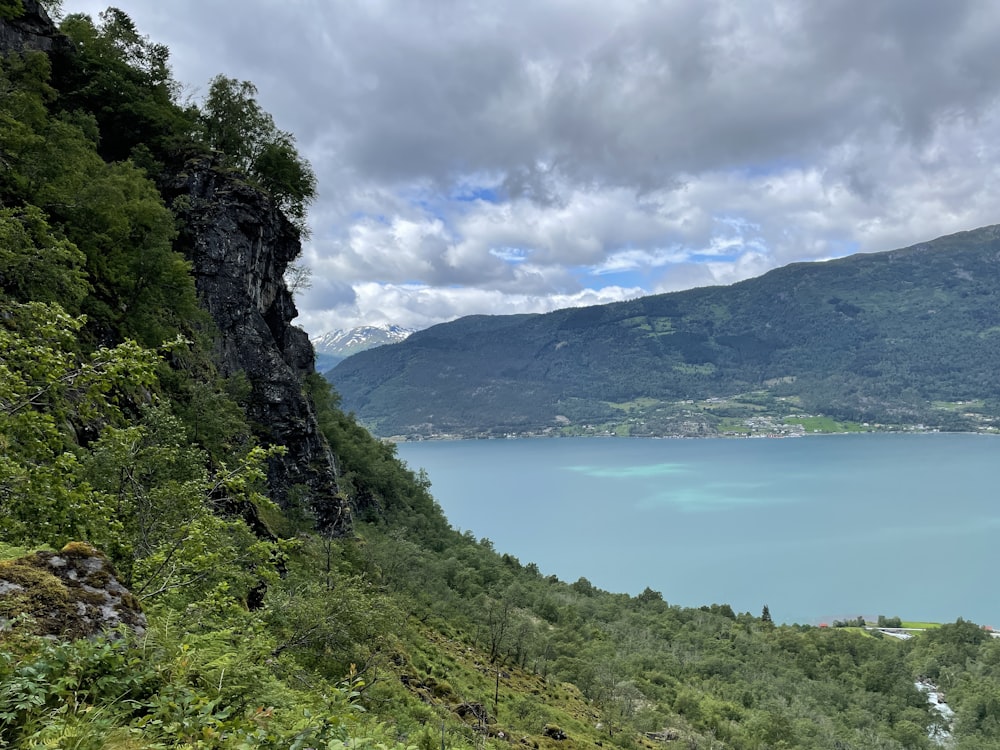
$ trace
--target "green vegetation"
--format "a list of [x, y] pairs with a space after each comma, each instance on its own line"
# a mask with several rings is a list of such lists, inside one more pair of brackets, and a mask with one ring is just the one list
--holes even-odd
[[789, 425], [799, 424], [808, 433], [832, 433], [855, 432], [863, 431], [862, 425], [857, 423], [845, 422], [840, 422], [828, 417], [787, 417], [784, 422]]
[[[987, 227], [897, 251], [850, 257], [825, 263], [795, 264], [729, 287], [710, 287], [534, 316], [472, 316], [416, 333], [400, 344], [351, 356], [327, 374], [350, 408], [378, 434], [385, 436], [427, 435], [586, 434], [615, 434], [623, 424], [630, 435], [690, 435], [779, 432], [746, 424], [748, 397], [756, 400], [760, 416], [779, 426], [800, 421], [808, 432], [905, 429], [996, 432], [1000, 428], [995, 373], [1000, 364], [999, 349], [982, 345], [1000, 325], [993, 261], [1000, 244], [995, 228]], [[713, 402], [740, 402], [727, 414]], [[787, 416], [804, 415], [807, 423]]]
[[[913, 682], [920, 675], [943, 687], [956, 711], [955, 750], [996, 747], [1000, 739], [1000, 643], [974, 624], [958, 620], [904, 642], [855, 630], [780, 624], [781, 602], [769, 602], [757, 617], [722, 604], [680, 609], [649, 588], [636, 596], [599, 591], [585, 578], [565, 583], [447, 524], [428, 484], [339, 407], [338, 396], [317, 375], [304, 379], [324, 436], [339, 460], [341, 488], [356, 515], [353, 534], [345, 539], [317, 533], [309, 504], [279, 509], [270, 501], [263, 463], [277, 450], [256, 445], [244, 410], [245, 382], [220, 377], [213, 363], [211, 325], [197, 303], [187, 262], [173, 250], [174, 218], [154, 183], [211, 146], [233, 149], [231, 167], [246, 166], [239, 141], [209, 140], [204, 129], [214, 115], [178, 105], [166, 49], [140, 36], [125, 14], [113, 10], [100, 21], [69, 15], [62, 25], [79, 53], [55, 66], [43, 55], [9, 56], [0, 63], [0, 555], [0, 580], [21, 584], [53, 582], [16, 561], [31, 551], [87, 539], [105, 552], [149, 618], [146, 633], [120, 632], [89, 639], [51, 639], [40, 634], [43, 616], [58, 619], [59, 606], [5, 585], [0, 600], [0, 747], [96, 750], [374, 748], [592, 747], [619, 748], [890, 750], [931, 748], [926, 729], [940, 720]], [[775, 404], [805, 408], [755, 387], [735, 398], [686, 403], [607, 393], [597, 410], [586, 400], [563, 399], [559, 412], [578, 423], [608, 424], [616, 413], [715, 424], [756, 418]], [[662, 340], [683, 334], [683, 326], [658, 320], [633, 326]], [[248, 176], [295, 213], [264, 171]], [[253, 89], [223, 80], [247, 107]], [[258, 110], [267, 138], [282, 138]], [[712, 305], [711, 319], [724, 322], [726, 308]], [[20, 13], [19, 3], [5, 3], [0, 14]]]
[[208, 143], [229, 157], [233, 167], [241, 171], [272, 196], [279, 207], [303, 229], [306, 207], [316, 196], [316, 179], [309, 164], [299, 156], [294, 146], [294, 135], [278, 129], [270, 115], [261, 109], [255, 99], [256, 87], [250, 82], [231, 79], [220, 75], [212, 80], [205, 102], [201, 120]]

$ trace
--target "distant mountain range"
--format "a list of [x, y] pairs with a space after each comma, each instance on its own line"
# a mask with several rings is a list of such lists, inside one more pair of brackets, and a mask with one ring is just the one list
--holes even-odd
[[790, 265], [732, 286], [701, 288], [605, 305], [533, 315], [467, 317], [412, 334], [403, 344], [357, 353], [328, 374], [347, 408], [378, 435], [624, 434], [643, 435], [760, 434], [907, 426], [911, 429], [995, 430], [1000, 421], [1000, 227], [992, 226], [889, 252], [857, 255], [832, 261]]
[[316, 355], [316, 370], [321, 373], [331, 369], [348, 356], [369, 349], [386, 344], [397, 343], [406, 339], [414, 330], [391, 324], [357, 327], [347, 330], [336, 330], [311, 338]]

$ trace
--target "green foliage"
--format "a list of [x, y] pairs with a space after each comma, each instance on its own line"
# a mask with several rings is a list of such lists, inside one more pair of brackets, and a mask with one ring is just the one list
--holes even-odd
[[62, 112], [84, 112], [93, 117], [100, 133], [99, 152], [107, 161], [121, 161], [131, 158], [142, 161], [142, 166], [154, 174], [192, 149], [191, 135], [196, 125], [196, 114], [193, 109], [180, 106], [176, 101], [181, 89], [172, 79], [169, 67], [169, 51], [165, 45], [155, 43], [139, 33], [131, 19], [117, 7], [101, 12], [97, 24], [88, 15], [76, 14], [68, 15], [61, 24], [61, 31], [69, 37], [76, 51], [56, 73], [56, 84], [61, 93], [57, 105]]
[[54, 236], [41, 210], [33, 206], [27, 206], [20, 210], [0, 208], [0, 290], [11, 298], [23, 302], [32, 301], [58, 304], [70, 312], [78, 311], [88, 289], [83, 268], [86, 259], [72, 243]]
[[0, 19], [4, 20], [17, 18], [24, 14], [24, 9], [22, 0], [0, 0]]
[[262, 505], [268, 502], [257, 489], [262, 485], [265, 450], [254, 449], [230, 466], [219, 464], [210, 470], [206, 454], [188, 442], [184, 425], [163, 406], [144, 407], [140, 421], [125, 428], [107, 428], [82, 461], [84, 476], [100, 507], [108, 513], [104, 528], [90, 538], [107, 551], [123, 575], [125, 583], [143, 597], [169, 595], [177, 588], [209, 592], [222, 587], [243, 598], [259, 579], [253, 571], [266, 569], [272, 552], [270, 545], [253, 537], [241, 522], [226, 521], [213, 511], [224, 498], [232, 504]]
[[[891, 253], [860, 255], [825, 263], [795, 264], [728, 287], [710, 287], [534, 316], [470, 316], [415, 333], [399, 344], [357, 353], [327, 374], [359, 420], [384, 436], [432, 435], [493, 436], [507, 433], [586, 434], [596, 425], [604, 433], [697, 435], [746, 430], [745, 420], [763, 411], [777, 428], [798, 422], [810, 430], [856, 430], [868, 425], [927, 425], [949, 430], [997, 429], [985, 400], [995, 397], [995, 372], [1000, 366], [1000, 347], [988, 345], [1000, 330], [999, 290], [991, 282], [1000, 238], [990, 226]], [[937, 407], [934, 403], [982, 399], [985, 411]], [[753, 393], [759, 397], [713, 408], [710, 401]]]
[[53, 193], [52, 186], [43, 193], [43, 200], [52, 207], [52, 216], [63, 223], [68, 235], [87, 257], [87, 267], [94, 292], [85, 308], [95, 323], [113, 327], [149, 346], [154, 346], [174, 336], [199, 315], [189, 264], [171, 247], [175, 232], [173, 218], [154, 187], [139, 170], [127, 163], [107, 165], [95, 164], [87, 175], [86, 185], [74, 185], [74, 199], [67, 203], [68, 196]]
[[440, 541], [448, 529], [447, 522], [429, 490], [430, 484], [425, 475], [412, 473], [396, 456], [395, 446], [375, 438], [350, 415], [338, 409], [339, 398], [325, 379], [313, 373], [306, 380], [306, 389], [316, 407], [319, 426], [340, 462], [341, 473], [339, 483], [350, 499], [357, 517], [362, 520], [383, 520], [406, 526], [424, 542]]
[[57, 738], [63, 741], [77, 733], [78, 747], [103, 747], [96, 739], [115, 728], [117, 714], [126, 709], [128, 702], [147, 694], [156, 674], [143, 663], [124, 640], [113, 642], [103, 639], [60, 642], [41, 639], [21, 644], [19, 653], [0, 654], [0, 739], [0, 747], [54, 746], [47, 743]]
[[253, 622], [244, 622], [243, 632], [222, 629], [193, 633], [168, 619], [141, 641], [95, 639], [60, 643], [44, 639], [25, 639], [15, 652], [0, 652], [0, 747], [151, 748], [169, 747], [232, 750], [343, 747], [352, 729], [359, 744], [385, 743], [387, 739], [379, 724], [360, 723], [357, 702], [362, 683], [355, 677], [338, 684], [316, 684], [313, 690], [291, 690], [269, 668], [261, 666], [266, 640]]
[[[79, 53], [54, 72], [42, 54], [8, 58], [0, 69], [0, 556], [83, 537], [105, 548], [146, 609], [147, 633], [62, 642], [36, 637], [16, 618], [4, 622], [0, 655], [0, 748], [198, 749], [439, 747], [507, 746], [509, 738], [549, 749], [561, 743], [543, 732], [566, 732], [567, 746], [648, 747], [654, 742], [732, 750], [790, 747], [826, 750], [928, 748], [927, 726], [939, 721], [913, 683], [918, 675], [937, 681], [957, 711], [954, 748], [993, 748], [1000, 742], [1000, 642], [961, 619], [903, 643], [857, 630], [786, 626], [718, 604], [682, 609], [648, 588], [636, 597], [602, 591], [584, 578], [568, 584], [449, 526], [422, 476], [340, 409], [337, 395], [317, 376], [305, 382], [358, 521], [353, 538], [333, 539], [312, 533], [308, 511], [283, 515], [266, 500], [265, 450], [254, 446], [244, 411], [245, 380], [220, 378], [211, 363], [212, 332], [196, 305], [189, 267], [172, 249], [174, 222], [149, 177], [197, 150], [202, 135], [299, 218], [316, 185], [290, 139], [257, 105], [252, 85], [219, 77], [201, 115], [178, 106], [165, 48], [144, 38], [123, 12], [111, 10], [99, 22], [73, 15], [63, 23]], [[877, 260], [836, 264], [833, 280], [795, 268], [761, 282], [767, 295], [748, 285], [535, 318], [478, 319], [413, 337], [418, 349], [490, 362], [502, 355], [518, 375], [485, 392], [458, 417], [500, 414], [527, 374], [574, 385], [583, 370], [610, 376], [558, 405], [572, 420], [654, 408], [664, 400], [640, 394], [708, 393], [705, 381], [741, 392], [706, 419], [743, 419], [798, 399], [795, 382], [761, 384], [809, 359], [808, 341], [826, 336], [831, 362], [848, 350], [853, 359], [814, 392], [849, 411], [843, 393], [883, 395], [875, 371], [893, 388], [939, 367], [929, 357], [899, 369], [867, 334], [880, 325], [909, 336], [902, 320], [922, 320], [920, 292], [898, 298], [883, 290], [872, 304], [844, 292], [859, 276], [888, 286], [892, 280]], [[963, 288], [935, 299], [936, 315], [971, 322], [961, 292], [989, 297], [988, 287]], [[522, 340], [557, 343], [538, 360], [502, 348], [515, 332]], [[418, 377], [409, 393], [411, 415], [440, 408]], [[977, 251], [958, 256], [981, 278]], [[920, 275], [925, 267], [901, 256], [896, 264]], [[505, 412], [497, 424], [518, 426], [517, 417]]]
[[128, 341], [113, 348], [99, 348], [88, 356], [78, 352], [76, 337], [84, 321], [67, 316], [57, 305], [34, 302], [5, 306], [0, 319], [0, 515], [0, 529], [6, 541], [59, 546], [75, 538], [85, 538], [102, 526], [106, 518], [86, 484], [80, 481], [81, 468], [78, 454], [74, 449], [74, 435], [68, 428], [84, 429], [96, 422], [112, 422], [122, 418], [120, 404], [153, 383], [155, 354]]
[[[56, 94], [49, 84], [50, 65], [44, 55], [35, 53], [7, 59], [0, 68], [0, 117], [9, 127], [0, 130], [0, 144], [7, 169], [0, 170], [0, 201], [25, 208], [3, 212], [4, 232], [11, 240], [8, 257], [0, 257], [0, 271], [6, 291], [35, 299], [60, 301], [70, 310], [81, 309], [88, 314], [88, 324], [99, 339], [133, 337], [148, 346], [157, 346], [200, 317], [188, 263], [171, 248], [175, 233], [173, 216], [164, 205], [155, 186], [130, 162], [107, 164], [96, 151], [97, 130], [92, 113], [75, 110], [57, 116], [47, 111]], [[24, 272], [50, 261], [53, 266], [37, 277], [26, 277]], [[20, 260], [29, 263], [19, 274], [11, 265]], [[84, 283], [82, 271], [89, 286], [85, 299], [79, 299]], [[86, 259], [81, 270], [80, 251]]]
[[317, 186], [316, 179], [309, 164], [296, 152], [293, 134], [278, 129], [272, 117], [260, 107], [256, 100], [257, 89], [251, 82], [237, 80], [220, 75], [212, 80], [203, 106], [202, 121], [206, 139], [211, 147], [222, 152], [229, 158], [231, 166], [241, 171], [271, 194], [278, 206], [303, 229], [306, 206], [315, 198]]

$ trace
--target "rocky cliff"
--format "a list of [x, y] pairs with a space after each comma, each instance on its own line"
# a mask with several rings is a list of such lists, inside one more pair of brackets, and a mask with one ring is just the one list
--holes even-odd
[[302, 388], [305, 376], [314, 372], [314, 351], [306, 333], [290, 323], [298, 313], [283, 277], [286, 268], [301, 251], [299, 232], [262, 192], [243, 182], [238, 175], [223, 170], [210, 158], [201, 158], [188, 164], [185, 171], [172, 180], [165, 190], [183, 224], [178, 246], [192, 262], [199, 296], [218, 327], [217, 360], [224, 375], [244, 372], [252, 388], [249, 414], [259, 439], [265, 444], [285, 446], [286, 453], [271, 460], [268, 475], [273, 499], [283, 507], [304, 500], [313, 511], [320, 529], [343, 534], [350, 526], [349, 507], [337, 487], [335, 460], [318, 428], [314, 411]]
[[[215, 351], [223, 374], [245, 373], [253, 391], [248, 413], [259, 441], [265, 445], [284, 446], [285, 454], [272, 459], [267, 470], [272, 499], [284, 508], [301, 503], [313, 511], [319, 529], [339, 535], [350, 529], [350, 507], [338, 489], [335, 459], [320, 432], [312, 405], [303, 392], [304, 378], [315, 370], [313, 349], [306, 333], [290, 324], [298, 312], [282, 277], [288, 264], [301, 252], [299, 232], [264, 193], [247, 184], [235, 173], [223, 170], [209, 157], [201, 157], [160, 183], [165, 199], [173, 204], [182, 225], [177, 247], [192, 261], [199, 297], [215, 321], [220, 334]], [[13, 19], [0, 19], [0, 55], [33, 50], [42, 50], [54, 57], [75, 54], [71, 43], [60, 34], [37, 0], [23, 0], [24, 13]]]
[[30, 50], [38, 50], [50, 53], [68, 53], [70, 46], [66, 38], [58, 34], [52, 21], [37, 0], [21, 0], [25, 12], [17, 18], [7, 20], [0, 23], [0, 53], [19, 52]]
[[58, 552], [40, 551], [22, 558], [0, 561], [0, 638], [18, 616], [29, 615], [31, 619], [28, 627], [38, 634], [70, 639], [93, 636], [125, 626], [140, 636], [146, 629], [146, 619], [136, 599], [119, 581], [118, 574], [103, 553], [84, 543], [72, 542]]

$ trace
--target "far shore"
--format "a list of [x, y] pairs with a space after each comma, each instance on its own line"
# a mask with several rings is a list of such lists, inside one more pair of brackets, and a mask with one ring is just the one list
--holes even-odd
[[757, 439], [788, 439], [823, 436], [874, 435], [969, 435], [996, 436], [1000, 435], [1000, 430], [995, 429], [970, 431], [930, 429], [914, 429], [901, 427], [897, 429], [877, 429], [834, 431], [823, 432], [818, 431], [784, 434], [761, 433], [757, 434], [733, 434], [729, 433], [697, 434], [623, 435], [608, 431], [604, 432], [589, 432], [578, 434], [568, 434], [551, 431], [512, 433], [497, 435], [486, 435], [482, 434], [466, 435], [447, 433], [396, 435], [379, 438], [386, 442], [394, 443], [440, 441], [485, 440], [552, 439], [572, 438], [663, 439], [732, 439], [736, 440]]

